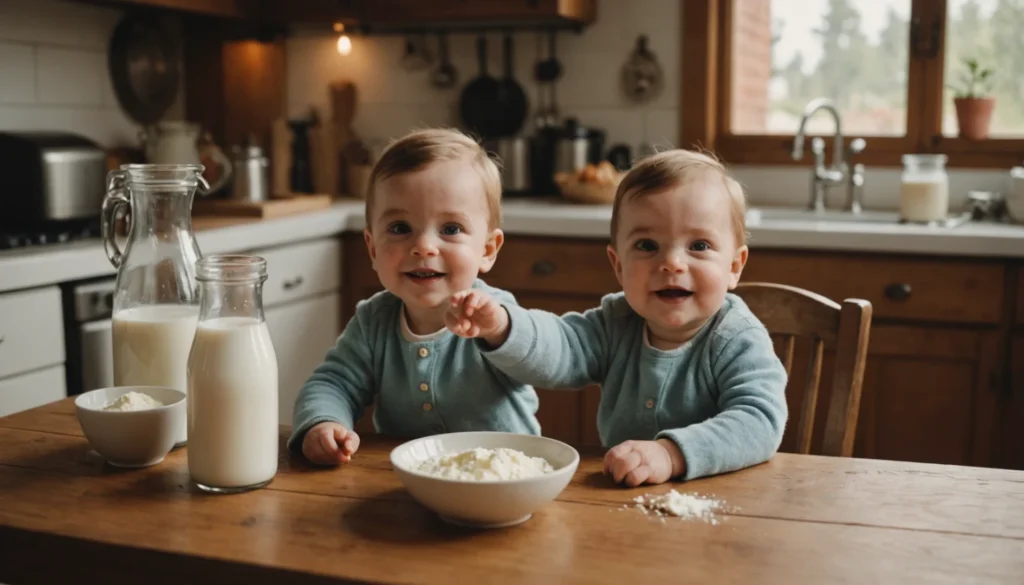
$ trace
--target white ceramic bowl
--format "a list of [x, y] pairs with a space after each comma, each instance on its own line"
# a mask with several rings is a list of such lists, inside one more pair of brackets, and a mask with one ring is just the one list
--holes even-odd
[[[464, 432], [429, 436], [409, 441], [391, 451], [390, 460], [401, 481], [412, 497], [426, 507], [436, 512], [446, 521], [465, 526], [494, 528], [516, 525], [529, 519], [535, 511], [555, 499], [569, 483], [579, 464], [579, 454], [574, 448], [562, 442], [545, 437], [499, 432]], [[477, 448], [507, 448], [521, 451], [527, 455], [546, 459], [556, 471], [537, 477], [513, 480], [465, 481], [437, 478], [414, 470], [421, 463], [435, 455]]]
[[[98, 389], [81, 394], [75, 400], [76, 412], [82, 430], [92, 447], [112, 465], [120, 467], [143, 467], [160, 463], [174, 445], [178, 434], [186, 419], [186, 394], [176, 389], [153, 386], [127, 386]], [[130, 391], [146, 394], [161, 402], [164, 406], [144, 410], [130, 411], [105, 411], [105, 407]]]

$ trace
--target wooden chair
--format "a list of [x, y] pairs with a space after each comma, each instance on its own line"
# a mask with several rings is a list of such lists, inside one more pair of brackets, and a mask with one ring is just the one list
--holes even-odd
[[846, 299], [840, 304], [810, 291], [782, 284], [753, 282], [739, 284], [734, 292], [741, 297], [774, 337], [782, 339], [781, 359], [789, 376], [792, 368], [796, 337], [810, 338], [811, 352], [804, 386], [803, 406], [797, 430], [797, 451], [810, 454], [825, 342], [835, 342], [836, 352], [835, 363], [821, 455], [852, 457], [863, 381], [872, 313], [872, 303], [861, 299]]

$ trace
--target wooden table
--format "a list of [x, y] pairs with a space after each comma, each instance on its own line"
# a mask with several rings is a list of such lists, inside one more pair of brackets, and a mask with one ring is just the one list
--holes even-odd
[[[446, 525], [406, 495], [386, 457], [396, 442], [368, 437], [352, 464], [332, 471], [315, 469], [282, 453], [280, 471], [268, 488], [240, 495], [210, 496], [189, 488], [185, 451], [175, 451], [160, 465], [140, 470], [121, 470], [105, 465], [82, 438], [70, 399], [0, 419], [0, 583], [217, 583], [532, 583], [810, 583], [1024, 583], [1024, 472], [780, 454], [770, 462], [740, 472], [688, 483], [628, 489], [615, 486], [601, 473], [600, 452], [585, 452], [577, 475], [560, 497], [517, 528], [478, 532]], [[661, 521], [624, 506], [639, 494], [674, 489], [714, 495], [736, 509], [719, 517], [719, 525], [671, 517]]]

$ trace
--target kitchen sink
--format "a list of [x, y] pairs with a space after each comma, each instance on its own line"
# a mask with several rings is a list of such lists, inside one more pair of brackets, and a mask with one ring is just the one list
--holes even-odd
[[894, 211], [863, 211], [859, 213], [853, 213], [848, 211], [834, 210], [815, 211], [810, 209], [796, 208], [750, 208], [747, 213], [747, 222], [755, 224], [767, 221], [833, 222], [854, 223], [872, 223], [895, 224], [899, 223], [899, 213]]
[[[776, 208], [768, 207], [748, 209], [747, 216], [747, 223], [752, 226], [776, 223], [813, 223], [817, 224], [828, 223], [871, 225], [901, 225], [899, 213], [895, 211], [883, 211], [865, 210], [859, 213], [853, 213], [849, 211], [835, 210], [816, 211], [804, 208], [780, 207]], [[969, 213], [952, 214], [944, 221], [927, 224], [917, 224], [922, 227], [955, 228], [969, 221], [971, 217]]]

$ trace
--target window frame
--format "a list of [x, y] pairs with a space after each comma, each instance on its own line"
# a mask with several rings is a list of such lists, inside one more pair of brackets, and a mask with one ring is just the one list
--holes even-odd
[[[812, 162], [807, 154], [799, 161], [793, 160], [791, 154], [793, 135], [740, 135], [730, 133], [731, 79], [731, 56], [732, 0], [686, 0], [682, 4], [683, 15], [681, 113], [680, 119], [682, 144], [687, 147], [711, 150], [729, 163], [806, 166]], [[874, 166], [902, 166], [901, 155], [909, 153], [943, 153], [949, 156], [947, 167], [1008, 168], [1019, 165], [1024, 158], [1024, 139], [992, 138], [980, 141], [944, 136], [942, 132], [943, 83], [947, 0], [912, 0], [911, 23], [921, 31], [937, 30], [937, 38], [928, 38], [929, 43], [939, 42], [934, 56], [923, 55], [921, 51], [910, 50], [908, 66], [906, 135], [900, 138], [843, 133], [846, 147], [852, 138], [865, 138], [868, 147], [856, 157], [856, 162]], [[831, 161], [831, 135], [823, 135], [827, 145], [827, 155]]]

